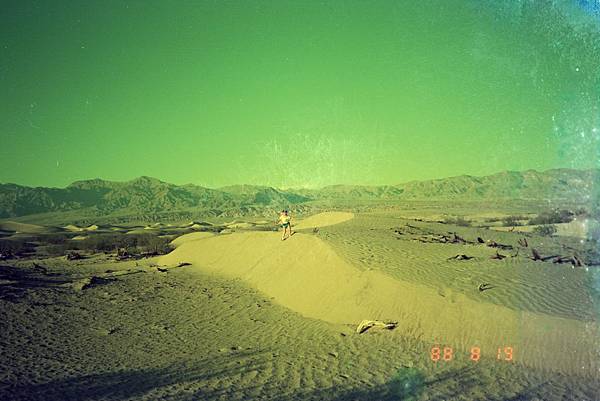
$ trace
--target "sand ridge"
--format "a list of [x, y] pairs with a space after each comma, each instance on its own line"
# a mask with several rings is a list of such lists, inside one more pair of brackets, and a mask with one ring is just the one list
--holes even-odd
[[298, 221], [296, 224], [293, 224], [294, 229], [298, 229], [299, 230], [303, 229], [318, 228], [338, 224], [349, 220], [354, 218], [354, 214], [349, 212], [323, 212], [306, 218]]
[[50, 233], [61, 231], [62, 230], [56, 227], [38, 225], [18, 222], [8, 221], [0, 222], [0, 230], [8, 232], [21, 233], [35, 234]]
[[174, 239], [170, 244], [174, 247], [176, 248], [182, 244], [185, 243], [202, 239], [210, 238], [210, 237], [214, 236], [214, 233], [210, 232], [192, 232], [194, 233], [185, 234]]
[[[588, 352], [594, 348], [597, 335], [590, 335], [590, 331], [599, 331], [595, 324], [536, 313], [517, 311], [497, 305], [474, 301], [458, 292], [442, 297], [432, 288], [395, 279], [379, 271], [360, 271], [339, 256], [332, 247], [315, 236], [299, 233], [282, 242], [276, 232], [247, 232], [207, 237], [200, 240], [181, 240], [176, 250], [158, 260], [163, 264], [192, 263], [196, 268], [234, 278], [240, 278], [281, 304], [306, 316], [340, 324], [356, 324], [364, 319], [386, 319], [400, 321], [398, 331], [442, 344], [449, 344], [466, 349], [478, 345], [488, 354], [500, 347], [511, 346], [519, 353], [518, 360], [538, 368], [581, 373], [596, 371], [598, 362]], [[322, 217], [304, 221], [319, 224]]]
[[[261, 228], [224, 234], [169, 230], [162, 237], [168, 241], [183, 233], [170, 244], [178, 248], [166, 257], [129, 260], [117, 262], [111, 253], [86, 254], [82, 260], [69, 260], [62, 257], [10, 259], [1, 265], [0, 318], [5, 324], [0, 332], [0, 370], [7, 373], [0, 384], [0, 399], [23, 400], [74, 399], [154, 400], [159, 399], [246, 400], [250, 399], [291, 400], [505, 399], [586, 400], [597, 399], [598, 371], [584, 359], [599, 348], [589, 338], [597, 338], [597, 329], [589, 315], [572, 313], [572, 303], [565, 303], [565, 313], [548, 320], [552, 308], [522, 311], [520, 301], [506, 302], [515, 296], [498, 279], [524, 279], [540, 290], [529, 294], [531, 299], [546, 301], [549, 297], [585, 299], [583, 270], [529, 261], [524, 257], [490, 262], [488, 257], [494, 250], [481, 246], [426, 244], [413, 240], [405, 223], [444, 233], [447, 226], [401, 220], [393, 213], [385, 221], [372, 221], [359, 212], [351, 221], [317, 230], [307, 229], [282, 242], [278, 233]], [[396, 330], [355, 332], [357, 322], [364, 317], [399, 321]], [[453, 346], [454, 360], [433, 362], [430, 357], [432, 345]], [[495, 359], [498, 343], [515, 348], [516, 364]], [[482, 360], [474, 362], [458, 346], [482, 346]], [[469, 262], [445, 260], [459, 251], [478, 256]], [[484, 278], [499, 287], [479, 294], [475, 286]], [[510, 244], [510, 233], [497, 233], [493, 238]], [[71, 235], [102, 235], [112, 226], [101, 226], [100, 232]], [[512, 263], [532, 273], [524, 278]], [[470, 285], [455, 285], [447, 280], [461, 280]], [[469, 238], [480, 234], [473, 231], [460, 234]], [[492, 295], [498, 294], [498, 303], [492, 304]], [[122, 227], [122, 235], [132, 228]], [[193, 266], [178, 263], [192, 261]], [[566, 278], [554, 275], [562, 271]]]
[[[0, 369], [6, 373], [0, 386], [0, 399], [17, 401], [78, 400], [272, 400], [287, 401], [310, 400], [383, 400], [515, 399], [519, 398], [549, 400], [595, 400], [599, 382], [580, 377], [536, 371], [515, 364], [500, 364], [488, 359], [475, 364], [463, 357], [446, 364], [434, 364], [428, 359], [429, 345], [398, 335], [395, 331], [371, 332], [356, 336], [351, 329], [315, 319], [308, 319], [270, 300], [242, 282], [184, 267], [161, 273], [122, 274], [107, 283], [79, 291], [71, 291], [55, 285], [22, 292], [17, 302], [1, 300], [0, 316], [6, 323], [0, 331], [0, 344], [3, 350]], [[58, 280], [80, 275], [83, 265], [47, 259], [45, 263]], [[96, 274], [108, 268], [135, 269], [134, 262], [113, 263], [85, 264], [86, 272]], [[25, 274], [32, 279], [24, 266], [17, 271], [2, 269], [3, 274]], [[107, 260], [99, 254], [99, 262]]]

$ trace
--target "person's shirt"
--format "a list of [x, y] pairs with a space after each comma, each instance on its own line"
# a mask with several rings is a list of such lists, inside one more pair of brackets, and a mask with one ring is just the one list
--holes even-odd
[[290, 216], [285, 214], [281, 214], [279, 217], [279, 220], [281, 224], [285, 224], [290, 222], [291, 217]]

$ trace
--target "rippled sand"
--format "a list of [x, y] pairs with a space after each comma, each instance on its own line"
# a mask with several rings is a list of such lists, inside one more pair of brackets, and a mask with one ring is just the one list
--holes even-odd
[[[600, 387], [597, 363], [597, 324], [588, 273], [584, 268], [529, 260], [524, 249], [515, 256], [519, 234], [401, 219], [394, 215], [357, 214], [340, 220], [329, 215], [317, 216], [298, 225], [298, 233], [282, 243], [277, 233], [244, 229], [228, 234], [193, 233], [177, 238], [174, 252], [159, 258], [117, 263], [100, 254], [87, 260], [67, 262], [62, 258], [42, 260], [45, 273], [28, 261], [1, 266], [0, 318], [6, 323], [0, 333], [0, 398], [17, 400], [78, 399], [101, 400], [109, 399], [228, 400], [257, 399], [278, 400], [413, 399], [417, 400], [480, 399], [594, 400]], [[426, 243], [419, 240], [451, 231], [471, 242], [478, 236], [514, 246], [513, 250], [499, 250], [508, 257], [501, 260], [489, 259], [497, 251], [483, 244]], [[398, 320], [398, 328], [392, 331], [370, 330], [358, 336], [354, 329], [361, 319]], [[546, 254], [565, 250], [565, 240], [530, 237], [528, 242]], [[481, 358], [476, 362], [469, 358], [473, 346], [481, 348]], [[438, 346], [443, 354], [439, 361], [433, 363], [430, 352]], [[447, 260], [458, 253], [475, 257], [469, 260]], [[485, 281], [495, 288], [481, 292], [476, 288]], [[513, 348], [513, 361], [507, 361], [506, 347]], [[88, 286], [76, 286], [82, 279]]]

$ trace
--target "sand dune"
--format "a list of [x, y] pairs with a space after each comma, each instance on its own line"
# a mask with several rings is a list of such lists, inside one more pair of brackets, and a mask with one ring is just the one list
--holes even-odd
[[[436, 343], [453, 345], [466, 349], [477, 345], [488, 354], [494, 354], [499, 347], [509, 346], [515, 349], [519, 361], [536, 368], [584, 374], [598, 369], [598, 362], [590, 352], [596, 346], [597, 326], [593, 323], [516, 310], [470, 299], [461, 293], [450, 293], [443, 297], [434, 289], [422, 285], [400, 281], [378, 271], [360, 271], [340, 257], [332, 247], [315, 236], [298, 233], [282, 243], [277, 233], [265, 232], [251, 232], [201, 237], [203, 241], [196, 241], [197, 237], [179, 238], [177, 250], [160, 258], [160, 263], [171, 264], [189, 262], [199, 269], [242, 280], [275, 299], [278, 303], [309, 317], [342, 324], [357, 324], [364, 319], [394, 320], [399, 322], [399, 331]], [[311, 217], [305, 220], [302, 228], [348, 220], [352, 214], [336, 214]]]
[[147, 234], [150, 232], [154, 232], [159, 231], [154, 229], [137, 228], [135, 229], [133, 229], [126, 232], [126, 234], [131, 235], [142, 235]]
[[[0, 371], [8, 372], [0, 389], [0, 399], [21, 400], [77, 399], [152, 400], [158, 399], [247, 400], [399, 400], [486, 399], [597, 400], [598, 378], [598, 330], [589, 293], [586, 269], [529, 260], [527, 248], [517, 248], [522, 254], [501, 261], [489, 259], [496, 250], [483, 245], [424, 243], [418, 240], [454, 231], [471, 241], [479, 236], [514, 245], [523, 235], [403, 219], [389, 212], [380, 215], [358, 213], [348, 221], [327, 213], [308, 218], [304, 230], [281, 242], [280, 233], [244, 230], [228, 234], [191, 231], [188, 226], [149, 232], [157, 234], [166, 231], [176, 250], [162, 257], [116, 262], [113, 255], [98, 253], [73, 262], [62, 257], [13, 259], [0, 265], [2, 318]], [[545, 255], [556, 249], [579, 244], [578, 238], [540, 237], [532, 234], [526, 238]], [[359, 335], [354, 329], [362, 319], [397, 320], [396, 330], [371, 329]], [[454, 360], [432, 362], [429, 353], [434, 345], [453, 347]], [[512, 346], [517, 364], [496, 359], [496, 349]], [[482, 358], [477, 363], [468, 358], [471, 346], [481, 346]], [[71, 235], [94, 237], [117, 226], [103, 226], [96, 232], [76, 232]], [[486, 280], [497, 288], [479, 293], [476, 285]], [[467, 261], [447, 259], [462, 252], [474, 258]], [[144, 228], [120, 227], [121, 232]], [[322, 225], [337, 219], [344, 224]], [[325, 227], [314, 233], [310, 226]]]
[[84, 231], [84, 229], [75, 225], [71, 224], [68, 225], [63, 227], [66, 231], [75, 232], [80, 232]]
[[229, 228], [234, 229], [246, 229], [254, 227], [257, 224], [246, 222], [237, 222], [237, 223], [225, 225]]
[[18, 233], [39, 234], [57, 232], [61, 231], [61, 229], [56, 227], [45, 226], [23, 223], [8, 221], [0, 222], [0, 230], [2, 231]]
[[182, 226], [183, 227], [202, 226], [212, 226], [213, 224], [209, 222], [203, 221], [190, 221], [190, 222]]
[[[76, 225], [72, 224], [70, 224], [61, 228], [65, 229], [64, 230], [73, 232], [96, 231], [103, 228], [106, 229], [116, 229], [113, 226], [101, 227], [95, 224], [92, 224], [88, 226], [84, 227], [80, 227]], [[119, 229], [121, 228], [116, 228]]]
[[214, 236], [216, 234], [209, 232], [193, 232], [195, 233], [191, 233], [180, 236], [173, 240], [170, 244], [177, 248], [179, 246], [184, 243], [187, 243], [203, 239], [209, 238]]
[[[563, 236], [569, 236], [581, 238], [587, 238], [594, 237], [600, 230], [600, 224], [597, 220], [591, 219], [584, 219], [580, 220], [574, 220], [568, 223], [557, 223], [553, 224], [557, 230], [556, 235]], [[532, 232], [539, 225], [523, 225], [525, 226], [505, 227], [490, 227], [493, 229], [499, 231]]]
[[316, 228], [328, 226], [338, 224], [351, 219], [355, 216], [353, 213], [345, 212], [323, 212], [325, 213], [320, 213], [299, 221], [298, 223], [294, 225], [294, 228], [299, 230], [302, 229]]

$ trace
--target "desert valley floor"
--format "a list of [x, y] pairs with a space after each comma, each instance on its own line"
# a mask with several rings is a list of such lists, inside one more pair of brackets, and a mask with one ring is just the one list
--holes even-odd
[[[59, 257], [6, 259], [0, 263], [0, 311], [3, 328], [0, 332], [0, 400], [284, 400], [597, 400], [600, 393], [600, 339], [598, 331], [597, 263], [593, 251], [597, 244], [572, 235], [541, 236], [526, 230], [454, 225], [429, 217], [381, 211], [336, 211], [307, 216], [295, 223], [295, 234], [283, 242], [265, 221], [234, 221], [221, 230], [206, 230], [202, 224], [173, 237], [174, 250], [166, 255], [117, 261], [112, 253], [89, 253], [74, 261]], [[6, 235], [47, 230], [41, 226], [4, 222], [1, 228]], [[359, 334], [356, 328], [363, 319], [393, 324], [393, 330], [373, 327]], [[166, 225], [153, 225], [144, 231], [168, 235]], [[84, 228], [72, 226], [66, 229], [87, 235]], [[95, 226], [94, 231], [111, 229]]]

